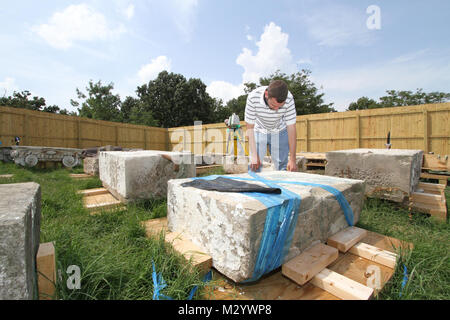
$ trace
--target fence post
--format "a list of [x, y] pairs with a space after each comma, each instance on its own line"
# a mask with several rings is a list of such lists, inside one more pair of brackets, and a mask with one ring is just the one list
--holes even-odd
[[360, 116], [358, 113], [356, 116], [356, 148], [360, 148]]
[[306, 139], [305, 138], [306, 146], [306, 152], [309, 152], [309, 124], [308, 119], [305, 119], [305, 124], [306, 132], [305, 137]]
[[428, 140], [428, 112], [429, 111], [425, 110], [423, 112], [423, 120], [424, 128], [423, 126], [424, 136], [424, 152], [426, 155], [429, 151]]

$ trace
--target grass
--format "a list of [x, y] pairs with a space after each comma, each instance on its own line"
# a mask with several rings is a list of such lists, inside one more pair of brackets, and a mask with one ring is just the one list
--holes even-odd
[[[100, 179], [75, 180], [69, 177], [69, 173], [81, 173], [83, 169], [33, 169], [22, 168], [10, 163], [5, 164], [0, 162], [0, 174], [13, 173], [13, 179], [0, 179], [0, 184], [34, 181], [41, 185], [42, 201], [41, 242], [54, 241], [57, 258], [57, 294], [59, 299], [101, 299], [132, 300], [153, 299], [152, 260], [166, 282], [167, 286], [162, 293], [175, 299], [186, 299], [193, 287], [199, 286], [195, 298], [202, 298], [205, 284], [197, 271], [189, 267], [181, 256], [165, 243], [163, 237], [147, 238], [140, 222], [149, 219], [166, 216], [167, 199], [156, 199], [144, 201], [128, 206], [125, 211], [101, 214], [92, 216], [83, 208], [81, 196], [76, 191], [101, 186]], [[403, 252], [395, 273], [390, 281], [385, 286], [377, 298], [389, 300], [402, 299], [450, 299], [450, 272], [449, 249], [450, 229], [448, 223], [438, 222], [424, 214], [416, 213], [411, 221], [408, 216], [408, 211], [385, 201], [367, 198], [358, 226], [366, 229], [413, 243], [415, 249], [410, 252]], [[81, 273], [81, 290], [70, 290], [66, 284], [72, 274], [67, 272], [70, 265], [79, 266]], [[401, 288], [403, 277], [403, 264], [407, 267], [409, 281]], [[223, 170], [219, 168], [205, 174], [224, 174]], [[450, 193], [448, 187], [445, 193], [450, 204]]]

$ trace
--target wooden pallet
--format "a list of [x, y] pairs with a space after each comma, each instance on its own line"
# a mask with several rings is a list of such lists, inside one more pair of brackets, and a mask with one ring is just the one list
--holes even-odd
[[[345, 253], [339, 252], [338, 258], [328, 266], [315, 282], [309, 281], [302, 286], [283, 275], [280, 268], [265, 276], [256, 283], [248, 284], [237, 284], [213, 269], [213, 280], [214, 286], [206, 289], [206, 299], [217, 300], [342, 300], [343, 298], [336, 296], [340, 292], [331, 293], [327, 291], [329, 287], [329, 281], [325, 280], [324, 288], [320, 288], [320, 282], [329, 277], [339, 284], [341, 292], [345, 292], [356, 282], [359, 288], [363, 287], [370, 288], [355, 292], [361, 292], [367, 296], [372, 286], [373, 292], [370, 298], [376, 296], [393, 275], [394, 269], [351, 252], [352, 248]], [[367, 235], [359, 242], [364, 243], [390, 253], [395, 253], [394, 247], [399, 247], [412, 249], [412, 245], [393, 238], [369, 231], [367, 231]], [[380, 279], [380, 283], [374, 283], [375, 275]], [[368, 257], [378, 256], [369, 253]]]
[[417, 191], [412, 193], [410, 199], [410, 207], [420, 212], [424, 212], [436, 217], [441, 220], [446, 221], [447, 217], [447, 206], [445, 194], [445, 185], [441, 184], [436, 184], [420, 182], [417, 187]]
[[[390, 237], [353, 227], [330, 238], [328, 245], [320, 244], [303, 253], [303, 272], [297, 272], [298, 278], [305, 280], [301, 285], [284, 275], [282, 267], [265, 276], [255, 283], [245, 284], [237, 284], [213, 268], [213, 280], [210, 285], [205, 288], [205, 299], [216, 300], [321, 300], [368, 299], [378, 294], [394, 273], [396, 258], [395, 248], [412, 249], [412, 245]], [[167, 231], [167, 218], [160, 218], [146, 221], [141, 223], [146, 227], [147, 236], [153, 236], [162, 231]], [[174, 247], [189, 260], [196, 252], [189, 240], [182, 239], [183, 246]], [[205, 260], [203, 266], [193, 258], [194, 264], [201, 267], [205, 272], [211, 268], [212, 260], [208, 255], [201, 253]], [[315, 257], [319, 257], [318, 261], [313, 261]], [[302, 266], [302, 259], [297, 263]], [[335, 245], [339, 250], [330, 245]]]
[[304, 170], [302, 171], [319, 170], [324, 170], [326, 165], [326, 153], [306, 152], [302, 153], [296, 153], [297, 156], [302, 156], [306, 158], [305, 168], [298, 168]]
[[450, 176], [445, 174], [439, 174], [424, 172], [423, 171], [420, 175], [420, 178], [429, 179], [439, 180], [439, 184], [444, 185], [444, 187], [447, 187], [448, 183], [448, 178], [449, 180]]
[[107, 189], [103, 188], [96, 188], [92, 189], [88, 189], [79, 191], [78, 193], [83, 195], [83, 204], [85, 208], [89, 210], [91, 215], [106, 211], [124, 210], [126, 207], [123, 203], [116, 199]]
[[450, 161], [448, 155], [440, 156], [442, 155], [429, 154], [425, 154], [424, 153], [423, 158], [422, 170], [444, 171], [449, 172], [450, 172]]

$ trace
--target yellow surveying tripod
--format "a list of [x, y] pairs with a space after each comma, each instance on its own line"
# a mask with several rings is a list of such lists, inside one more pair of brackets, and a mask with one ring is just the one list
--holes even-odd
[[227, 125], [227, 143], [226, 154], [229, 154], [229, 147], [230, 143], [234, 143], [234, 153], [233, 151], [234, 156], [238, 156], [238, 143], [241, 147], [241, 149], [246, 156], [248, 156], [248, 153], [245, 147], [244, 143], [242, 139], [242, 130], [240, 124], [239, 117], [234, 112], [230, 118], [225, 120], [225, 124]]

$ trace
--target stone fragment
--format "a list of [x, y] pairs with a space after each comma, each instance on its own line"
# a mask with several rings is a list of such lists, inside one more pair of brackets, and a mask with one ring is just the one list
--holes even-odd
[[[251, 279], [254, 269], [266, 220], [267, 208], [262, 202], [246, 194], [210, 191], [180, 186], [191, 179], [178, 179], [168, 181], [168, 226], [170, 231], [182, 232], [183, 236], [198, 246], [213, 258], [213, 266], [224, 275], [237, 282]], [[278, 184], [300, 196], [301, 200], [298, 217], [291, 244], [283, 261], [288, 261], [298, 255], [306, 249], [318, 242], [324, 243], [329, 237], [348, 226], [344, 213], [334, 195], [317, 186], [305, 186], [286, 183]], [[352, 208], [354, 217], [354, 223], [357, 223], [363, 205], [364, 191], [364, 182], [360, 180], [355, 180], [296, 172], [276, 171], [268, 171], [257, 174], [267, 180], [307, 182], [330, 185], [342, 192]], [[233, 177], [253, 178], [248, 174], [229, 175]], [[260, 182], [250, 182], [265, 185]]]
[[327, 163], [325, 169], [325, 175], [365, 180], [366, 182], [366, 195], [370, 197], [376, 197], [401, 203], [405, 202], [415, 189], [419, 181], [423, 158], [423, 150], [390, 149], [353, 149], [349, 150], [345, 150], [326, 152]]
[[37, 299], [38, 294], [37, 289], [36, 256], [39, 248], [40, 238], [41, 198], [41, 190], [39, 184], [32, 182], [27, 183], [7, 184], [0, 185], [0, 300], [24, 300]]
[[98, 154], [97, 156], [91, 157], [87, 157], [83, 159], [83, 169], [85, 173], [94, 176], [98, 176], [99, 174], [99, 163]]
[[124, 152], [120, 151], [100, 152], [99, 157], [99, 177], [105, 187], [119, 200], [125, 203], [145, 199], [166, 197], [167, 193], [167, 180], [172, 179], [195, 177], [196, 173], [196, 168], [193, 154], [188, 152], [172, 152], [153, 150], [147, 150], [143, 151], [134, 151]]

